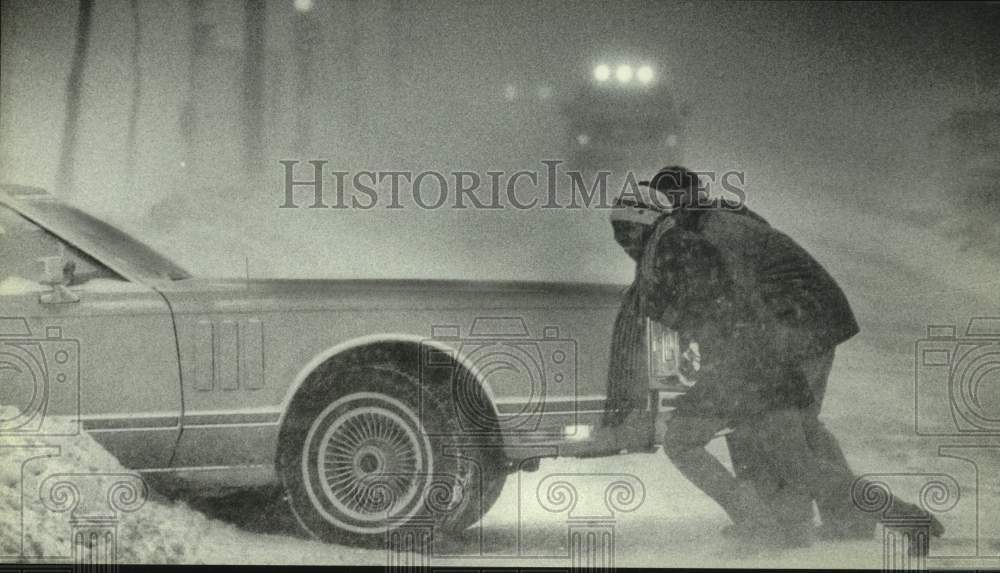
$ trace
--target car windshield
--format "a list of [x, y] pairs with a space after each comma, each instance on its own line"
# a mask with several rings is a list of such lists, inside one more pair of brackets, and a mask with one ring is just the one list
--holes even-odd
[[139, 240], [117, 228], [77, 208], [56, 202], [44, 201], [31, 202], [32, 209], [41, 214], [57, 228], [69, 228], [76, 234], [85, 237], [87, 241], [99, 246], [102, 254], [126, 265], [149, 278], [180, 280], [192, 277], [187, 271]]

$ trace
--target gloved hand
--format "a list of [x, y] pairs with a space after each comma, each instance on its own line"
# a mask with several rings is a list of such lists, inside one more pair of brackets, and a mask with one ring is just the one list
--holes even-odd
[[686, 385], [693, 385], [697, 378], [697, 374], [701, 367], [701, 358], [699, 346], [696, 341], [687, 341], [687, 345], [681, 353], [678, 363], [678, 369], [683, 381]]

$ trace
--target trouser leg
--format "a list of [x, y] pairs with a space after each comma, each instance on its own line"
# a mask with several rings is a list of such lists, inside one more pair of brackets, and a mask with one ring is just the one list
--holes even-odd
[[801, 368], [814, 399], [813, 403], [805, 410], [807, 415], [803, 418], [806, 437], [812, 451], [817, 455], [831, 462], [848, 468], [849, 466], [837, 439], [825, 426], [819, 418], [836, 350], [832, 349], [827, 352], [815, 357], [806, 360], [801, 363]]
[[[785, 524], [809, 525], [813, 519], [812, 499], [803, 495], [801, 489], [792, 488], [775, 474], [748, 425], [736, 429], [726, 437], [736, 477], [752, 482], [760, 496], [771, 507], [779, 521]], [[829, 432], [818, 418], [822, 400], [833, 359], [833, 350], [818, 357], [803, 361], [800, 367], [815, 400], [802, 417], [802, 424], [810, 449], [819, 448], [814, 452], [835, 462], [842, 461], [843, 467], [847, 466], [835, 437]]]
[[746, 430], [745, 425], [734, 429], [726, 436], [726, 442], [734, 472], [738, 478], [754, 481], [769, 473], [767, 468], [760, 458], [759, 452], [755, 448], [752, 434]]
[[[802, 362], [801, 367], [814, 398], [813, 403], [803, 411], [802, 421], [804, 433], [809, 447], [815, 456], [843, 472], [853, 475], [839, 442], [820, 419], [821, 408], [834, 358], [835, 351], [832, 349], [827, 352]], [[839, 503], [817, 498], [817, 505], [821, 518], [826, 522], [837, 522], [855, 519], [855, 512]]]
[[838, 516], [864, 518], [863, 514], [851, 503], [851, 489], [855, 480], [854, 475], [844, 466], [830, 461], [813, 453], [806, 438], [803, 421], [808, 415], [797, 409], [784, 409], [767, 412], [751, 421], [759, 443], [766, 451], [774, 472], [784, 482], [790, 493], [797, 496], [807, 496], [817, 500], [818, 505], [828, 508]]
[[728, 425], [724, 419], [678, 415], [671, 420], [663, 440], [664, 451], [674, 465], [685, 477], [720, 505], [734, 523], [753, 521], [764, 522], [769, 518], [766, 507], [756, 494], [751, 484], [737, 480], [720, 461], [704, 448], [714, 436]]
[[757, 443], [758, 438], [750, 425], [740, 423], [727, 437], [727, 444], [732, 462], [737, 478], [751, 483], [759, 496], [768, 507], [780, 525], [784, 527], [802, 527], [811, 526], [813, 517], [812, 501], [811, 497], [785, 486], [784, 481], [775, 474], [768, 458], [767, 451]]

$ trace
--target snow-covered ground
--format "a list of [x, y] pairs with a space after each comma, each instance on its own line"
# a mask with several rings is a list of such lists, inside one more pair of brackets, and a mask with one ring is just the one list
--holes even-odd
[[[460, 541], [438, 539], [429, 561], [416, 561], [440, 566], [483, 567], [569, 566], [567, 539], [569, 528], [588, 516], [606, 519], [594, 528], [606, 527], [614, 531], [615, 565], [628, 567], [883, 568], [883, 528], [871, 541], [817, 542], [812, 547], [759, 555], [733, 555], [739, 548], [719, 536], [719, 529], [729, 522], [723, 511], [679, 474], [661, 452], [594, 459], [561, 458], [543, 461], [537, 472], [512, 475], [493, 510]], [[884, 482], [892, 492], [908, 500], [929, 499], [929, 508], [948, 510], [935, 513], [948, 529], [945, 538], [932, 540], [926, 565], [931, 568], [1000, 567], [1000, 439], [934, 438], [916, 436], [913, 430], [913, 372], [907, 355], [887, 358], [883, 346], [893, 340], [877, 340], [875, 345], [863, 337], [840, 352], [831, 382], [824, 418], [840, 439], [854, 470]], [[216, 505], [216, 514], [234, 513], [246, 529], [246, 546], [236, 553], [214, 552], [211, 563], [328, 564], [346, 562], [380, 566], [390, 560], [386, 550], [347, 549], [309, 540], [296, 531], [292, 518], [273, 520], [276, 504], [268, 507], [251, 496], [238, 496]], [[645, 495], [633, 511], [609, 513], [603, 503], [607, 485], [633, 476]], [[579, 502], [574, 512], [557, 512], [541, 501], [556, 475], [576, 488]], [[978, 466], [938, 454], [940, 445], [991, 445], [995, 447], [970, 456]], [[935, 501], [922, 492], [925, 485], [943, 483], [947, 493]], [[713, 453], [727, 460], [724, 444], [719, 439], [711, 445]], [[267, 509], [239, 511], [234, 504]]]

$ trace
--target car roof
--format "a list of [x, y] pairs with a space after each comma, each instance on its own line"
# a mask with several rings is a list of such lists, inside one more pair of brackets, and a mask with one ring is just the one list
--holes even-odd
[[5, 196], [17, 199], [52, 199], [55, 197], [45, 189], [40, 187], [23, 185], [7, 184], [0, 184], [0, 197]]
[[59, 202], [58, 198], [43, 188], [34, 186], [9, 184], [0, 184], [0, 203], [22, 213], [26, 210], [31, 210], [31, 204], [42, 202]]
[[0, 203], [7, 206], [38, 223], [37, 218], [37, 214], [33, 212], [32, 205], [41, 202], [59, 202], [59, 199], [43, 188], [34, 186], [7, 184], [0, 184]]

